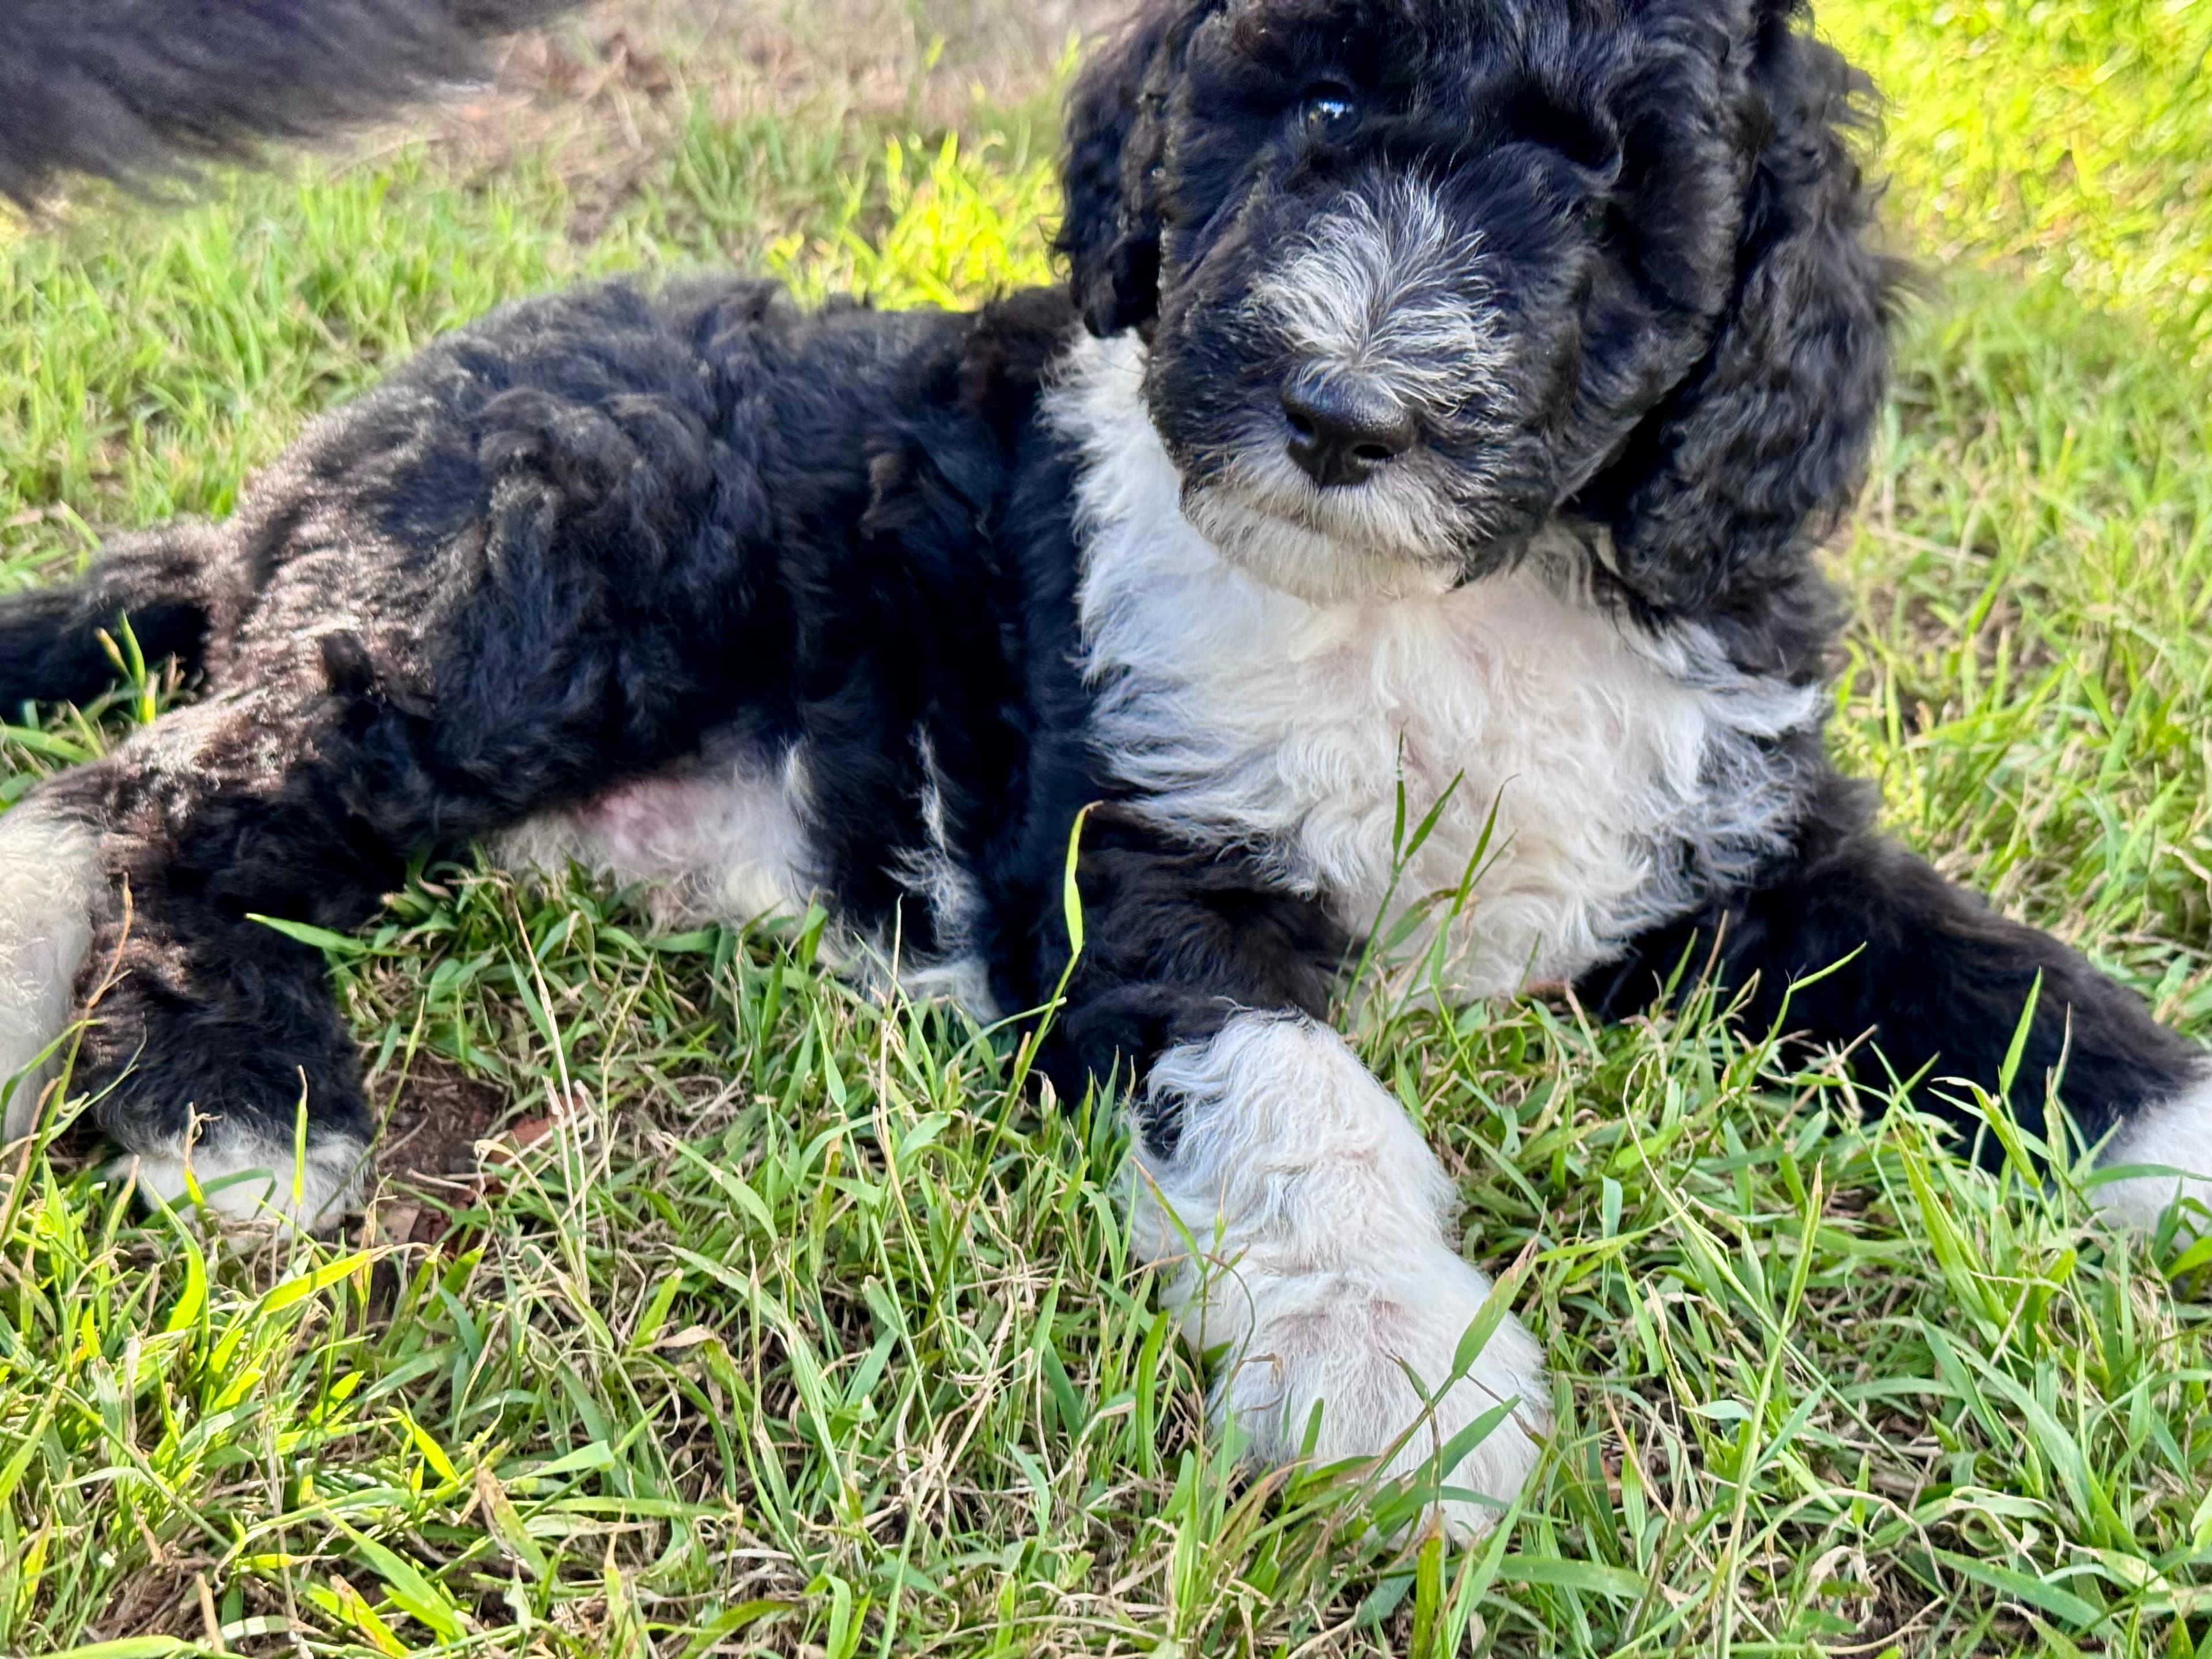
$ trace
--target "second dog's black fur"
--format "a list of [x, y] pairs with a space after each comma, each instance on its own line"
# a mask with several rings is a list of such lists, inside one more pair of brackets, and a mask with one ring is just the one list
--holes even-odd
[[34, 207], [73, 173], [139, 183], [194, 163], [250, 155], [259, 140], [322, 135], [481, 73], [483, 39], [538, 23], [575, 0], [202, 0], [189, 7], [138, 0], [10, 0], [0, 46], [0, 197]]

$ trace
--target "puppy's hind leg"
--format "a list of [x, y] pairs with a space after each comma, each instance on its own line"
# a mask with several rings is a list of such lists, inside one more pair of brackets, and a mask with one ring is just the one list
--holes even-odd
[[[81, 579], [0, 599], [0, 710], [27, 702], [87, 702], [108, 688], [116, 676], [108, 643], [127, 618], [132, 638], [150, 664], [173, 657], [186, 672], [199, 669], [210, 626], [210, 590], [229, 550], [219, 530], [185, 521], [112, 542]], [[0, 1097], [5, 1097], [5, 1136], [15, 1140], [33, 1126], [42, 1091], [57, 1068], [48, 1051], [68, 1025], [99, 906], [106, 892], [98, 817], [74, 777], [45, 786], [0, 817]]]
[[217, 1217], [316, 1230], [335, 1224], [354, 1203], [368, 1167], [369, 1123], [350, 1035], [331, 995], [322, 953], [263, 920], [272, 917], [338, 933], [360, 925], [404, 866], [348, 824], [301, 763], [318, 734], [270, 696], [217, 696], [167, 715], [105, 759], [66, 775], [54, 785], [104, 826], [90, 957], [112, 975], [88, 1020], [72, 1084], [91, 1097], [95, 1120], [125, 1154], [115, 1167], [148, 1194], [177, 1204], [198, 1194]]
[[37, 1122], [42, 1094], [57, 1069], [58, 1053], [75, 1006], [78, 983], [93, 942], [95, 910], [105, 895], [98, 830], [50, 791], [33, 794], [0, 817], [0, 1097], [5, 1100], [5, 1139], [11, 1143], [30, 1133]]

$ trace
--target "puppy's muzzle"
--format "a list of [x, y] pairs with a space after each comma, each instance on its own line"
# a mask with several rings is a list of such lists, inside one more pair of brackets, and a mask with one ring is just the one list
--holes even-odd
[[1291, 459], [1322, 489], [1363, 483], [1378, 468], [1412, 447], [1418, 434], [1415, 420], [1385, 388], [1359, 375], [1310, 364], [1293, 374], [1285, 384], [1281, 398], [1291, 434], [1285, 447]]

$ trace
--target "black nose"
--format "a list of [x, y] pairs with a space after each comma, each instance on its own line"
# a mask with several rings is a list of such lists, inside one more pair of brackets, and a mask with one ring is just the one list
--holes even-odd
[[1286, 448], [1292, 459], [1322, 488], [1357, 484], [1366, 479], [1375, 468], [1411, 447], [1417, 434], [1413, 419], [1385, 392], [1353, 374], [1308, 371], [1294, 374], [1283, 389], [1282, 401], [1292, 434]]

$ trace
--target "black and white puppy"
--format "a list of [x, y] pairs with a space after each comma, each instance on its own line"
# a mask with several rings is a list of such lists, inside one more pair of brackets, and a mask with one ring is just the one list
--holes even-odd
[[[1322, 1019], [1349, 941], [1391, 908], [1462, 889], [1449, 959], [1468, 996], [1567, 981], [1608, 1012], [1646, 1004], [1686, 959], [1710, 959], [1757, 1024], [1786, 1008], [1790, 1029], [1896, 1069], [1990, 1085], [2039, 975], [2017, 1103], [2037, 1126], [2048, 1073], [2108, 1158], [2170, 1167], [2101, 1188], [2116, 1215], [2146, 1221], [2212, 1170], [2212, 1088], [2201, 1055], [2059, 943], [1994, 915], [1873, 830], [1871, 798], [1824, 759], [1822, 676], [1836, 626], [1814, 545], [1850, 499], [1883, 385], [1887, 268], [1862, 240], [1869, 204], [1846, 138], [1859, 83], [1785, 0], [1153, 0], [1074, 89], [1062, 240], [1073, 283], [961, 315], [797, 310], [761, 283], [726, 282], [652, 297], [620, 285], [516, 306], [434, 347], [373, 395], [316, 424], [222, 525], [174, 526], [116, 543], [80, 584], [0, 609], [0, 705], [92, 696], [110, 678], [97, 633], [126, 611], [142, 644], [200, 670], [205, 695], [0, 817], [0, 1074], [20, 1071], [9, 1133], [32, 1123], [43, 1054], [112, 963], [76, 1077], [150, 1190], [176, 1196], [190, 1163], [219, 1206], [325, 1220], [356, 1193], [371, 1138], [354, 1054], [314, 952], [250, 917], [356, 927], [418, 854], [489, 841], [520, 864], [581, 860], [693, 915], [739, 919], [821, 896], [851, 941], [985, 1012], [1036, 1006], [1066, 965], [1057, 890], [1077, 811], [1087, 939], [1046, 1058], [1064, 1093], [1118, 1073], [1134, 1103], [1142, 1224], [1164, 1254], [1198, 1248], [1168, 1291], [1194, 1338], [1230, 1347], [1213, 1398], [1272, 1456], [1293, 1455], [1318, 1407], [1321, 1457], [1384, 1452], [1412, 1423], [1490, 1288], [1446, 1231], [1454, 1189], [1415, 1127]], [[1449, 1476], [1470, 1494], [1510, 1496], [1534, 1462], [1549, 1398], [1535, 1342], [1509, 1322], [1394, 1465], [1407, 1468], [1498, 1401], [1518, 1406]], [[1399, 793], [1435, 830], [1394, 875]], [[1462, 1532], [1489, 1514], [1473, 1495], [1446, 1506]]]

